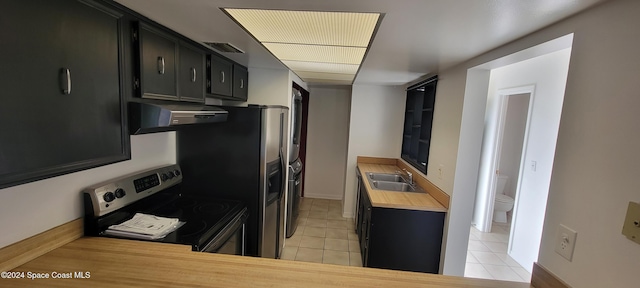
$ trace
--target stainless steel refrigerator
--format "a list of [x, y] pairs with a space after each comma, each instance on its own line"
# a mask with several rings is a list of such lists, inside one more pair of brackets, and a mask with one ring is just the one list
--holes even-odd
[[251, 105], [247, 107], [221, 107], [229, 112], [227, 122], [183, 128], [177, 132], [177, 159], [183, 171], [183, 192], [212, 195], [220, 198], [241, 200], [246, 203], [250, 213], [246, 227], [246, 247], [247, 255], [271, 258], [279, 258], [284, 244], [284, 210], [286, 209], [284, 191], [286, 184], [287, 146], [286, 131], [288, 131], [288, 108], [281, 106], [263, 106]]

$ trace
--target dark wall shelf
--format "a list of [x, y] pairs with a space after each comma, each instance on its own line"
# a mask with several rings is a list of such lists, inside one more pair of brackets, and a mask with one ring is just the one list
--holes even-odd
[[437, 76], [434, 76], [419, 84], [407, 90], [406, 109], [404, 124], [403, 141], [401, 155], [402, 158], [420, 171], [426, 174], [430, 145], [434, 106], [437, 80]]

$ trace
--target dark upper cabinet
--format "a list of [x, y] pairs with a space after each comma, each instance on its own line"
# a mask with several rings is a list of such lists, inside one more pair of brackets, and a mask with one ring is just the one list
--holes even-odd
[[223, 58], [211, 54], [207, 56], [208, 79], [207, 86], [207, 93], [214, 94], [222, 96], [231, 97], [233, 96], [232, 92], [233, 88], [232, 84], [233, 78], [233, 63]]
[[0, 13], [0, 33], [4, 44], [0, 46], [0, 79], [3, 95], [0, 110], [0, 188], [11, 186], [124, 160], [130, 158], [129, 138], [126, 132], [124, 95], [120, 73], [123, 67], [122, 49], [123, 35], [121, 30], [123, 15], [100, 4], [90, 1], [56, 0], [4, 1]]
[[420, 171], [426, 174], [428, 162], [431, 139], [431, 133], [436, 91], [437, 77], [435, 76], [421, 83], [413, 86], [407, 89], [407, 93], [403, 134], [403, 140], [401, 153], [401, 157], [410, 164]]
[[137, 64], [135, 68], [135, 75], [134, 86], [137, 96], [144, 98], [149, 98], [171, 100], [178, 100], [177, 79], [177, 71], [178, 41], [170, 35], [144, 23], [138, 22], [133, 25], [133, 34]]
[[205, 67], [205, 55], [202, 51], [183, 42], [180, 42], [179, 51], [178, 92], [179, 100], [183, 101], [204, 102], [205, 96], [205, 80], [206, 76]]
[[233, 90], [232, 92], [234, 100], [247, 101], [248, 97], [248, 71], [245, 67], [235, 64], [233, 66]]

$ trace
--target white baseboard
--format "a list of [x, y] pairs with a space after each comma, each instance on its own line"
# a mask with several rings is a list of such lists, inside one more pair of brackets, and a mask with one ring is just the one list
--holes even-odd
[[355, 214], [352, 210], [351, 212], [343, 212], [342, 217], [347, 218], [355, 218]]
[[319, 194], [305, 193], [304, 197], [302, 198], [310, 198], [319, 199], [336, 200], [342, 200], [342, 196], [330, 195]]

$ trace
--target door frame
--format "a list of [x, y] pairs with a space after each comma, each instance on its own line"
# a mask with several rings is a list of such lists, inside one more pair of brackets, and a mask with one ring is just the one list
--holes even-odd
[[[519, 174], [517, 180], [518, 182], [515, 194], [512, 224], [515, 222], [516, 210], [520, 188], [520, 184], [524, 166], [524, 158], [526, 154], [530, 126], [535, 95], [535, 85], [528, 85], [519, 87], [503, 89], [498, 90], [496, 94], [496, 98], [498, 102], [498, 108], [496, 112], [497, 116], [497, 132], [494, 136], [494, 144], [490, 152], [491, 154], [490, 168], [489, 171], [490, 175], [483, 175], [489, 178], [488, 185], [489, 196], [487, 200], [485, 212], [483, 219], [482, 226], [480, 230], [484, 232], [490, 232], [492, 227], [495, 200], [497, 184], [497, 177], [499, 173], [499, 167], [501, 151], [509, 97], [513, 95], [524, 94], [529, 94], [529, 102], [523, 146], [521, 154]], [[509, 251], [511, 246], [511, 234], [509, 240]]]

